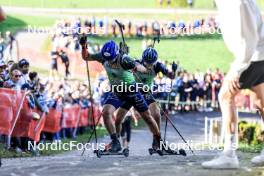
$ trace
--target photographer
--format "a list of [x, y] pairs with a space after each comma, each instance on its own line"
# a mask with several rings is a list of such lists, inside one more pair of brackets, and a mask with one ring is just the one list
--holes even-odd
[[70, 74], [69, 69], [70, 63], [67, 53], [65, 51], [61, 50], [58, 54], [61, 58], [61, 59], [65, 66], [65, 77], [67, 78]]

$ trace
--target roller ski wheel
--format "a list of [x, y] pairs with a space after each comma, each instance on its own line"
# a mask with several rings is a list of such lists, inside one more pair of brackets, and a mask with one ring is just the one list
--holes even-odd
[[186, 151], [184, 149], [180, 149], [179, 152], [179, 154], [183, 156], [187, 156]]
[[123, 155], [126, 157], [130, 156], [129, 155], [129, 150], [130, 149], [127, 148], [123, 149]]
[[102, 154], [103, 151], [99, 150], [96, 150], [95, 152], [97, 157], [100, 158], [101, 158]]

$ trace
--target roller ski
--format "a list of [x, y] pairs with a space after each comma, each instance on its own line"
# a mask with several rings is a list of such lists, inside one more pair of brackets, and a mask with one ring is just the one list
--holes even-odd
[[169, 150], [171, 149], [167, 150], [156, 150], [152, 148], [149, 148], [149, 153], [150, 155], [157, 154], [161, 156], [168, 155], [176, 155], [187, 156], [186, 151], [182, 149], [178, 150], [179, 151], [175, 150]]
[[101, 158], [101, 156], [108, 155], [122, 155], [126, 157], [130, 156], [129, 155], [129, 150], [128, 148], [124, 148], [123, 151], [119, 141], [112, 141], [110, 144], [106, 145], [104, 150], [95, 150], [94, 152], [98, 158]]
[[153, 148], [149, 148], [149, 151], [150, 155], [154, 154], [155, 153], [161, 156], [163, 156], [163, 153], [161, 149], [160, 148], [160, 144], [162, 141], [159, 136], [159, 140], [158, 138], [154, 136], [153, 138], [152, 147]]
[[117, 152], [113, 152], [104, 150], [97, 150], [93, 151], [95, 152], [97, 157], [100, 158], [102, 157], [100, 156], [109, 155], [122, 155], [126, 157], [130, 156], [129, 155], [129, 149], [128, 148], [124, 148], [123, 150]]

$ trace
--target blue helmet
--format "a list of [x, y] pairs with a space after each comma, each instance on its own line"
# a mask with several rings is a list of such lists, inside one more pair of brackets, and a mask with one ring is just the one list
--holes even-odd
[[119, 49], [118, 45], [113, 41], [111, 40], [107, 42], [106, 42], [102, 48], [101, 51], [101, 53], [105, 60], [106, 59], [108, 61], [114, 60], [118, 55], [119, 53]]
[[150, 48], [145, 49], [142, 55], [142, 61], [147, 63], [148, 64], [152, 64], [156, 62], [158, 58], [158, 54], [156, 50], [154, 48], [148, 47]]

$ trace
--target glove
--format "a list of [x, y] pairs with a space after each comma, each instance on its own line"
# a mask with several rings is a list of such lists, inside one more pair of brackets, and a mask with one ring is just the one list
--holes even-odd
[[87, 36], [83, 35], [82, 36], [79, 41], [79, 42], [81, 46], [85, 46], [87, 41]]
[[120, 53], [124, 54], [128, 54], [129, 52], [129, 48], [125, 43], [121, 42], [120, 43], [119, 45], [120, 49]]
[[177, 65], [173, 60], [172, 67], [172, 71], [175, 73], [177, 69], [178, 66]]

